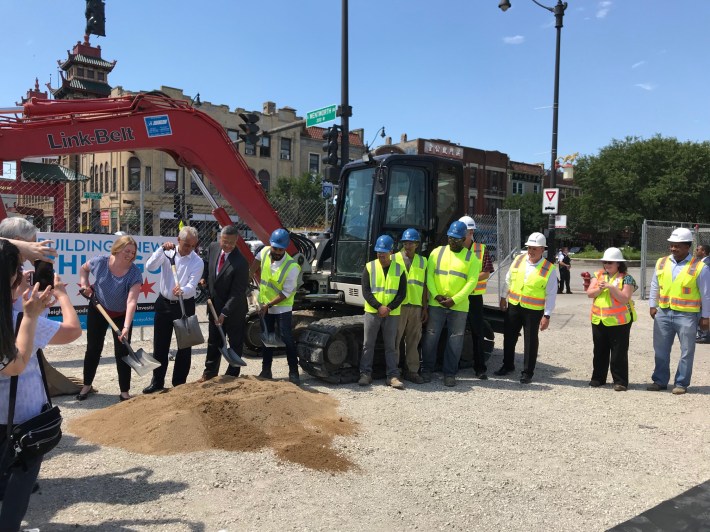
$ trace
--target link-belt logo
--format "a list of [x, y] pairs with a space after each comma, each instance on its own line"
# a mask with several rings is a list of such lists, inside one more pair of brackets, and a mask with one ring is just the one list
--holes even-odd
[[99, 145], [104, 145], [110, 143], [115, 143], [135, 140], [134, 134], [131, 127], [122, 127], [119, 129], [113, 130], [101, 129], [97, 128], [90, 133], [85, 133], [81, 131], [74, 135], [67, 135], [63, 132], [60, 132], [58, 139], [53, 133], [47, 135], [49, 145], [51, 149], [61, 149]]

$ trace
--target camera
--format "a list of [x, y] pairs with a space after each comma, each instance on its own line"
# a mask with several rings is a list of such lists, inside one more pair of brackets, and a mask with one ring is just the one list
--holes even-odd
[[45, 261], [38, 260], [33, 263], [35, 269], [32, 283], [39, 283], [39, 290], [43, 291], [49, 286], [53, 286], [54, 282], [54, 273], [53, 264]]

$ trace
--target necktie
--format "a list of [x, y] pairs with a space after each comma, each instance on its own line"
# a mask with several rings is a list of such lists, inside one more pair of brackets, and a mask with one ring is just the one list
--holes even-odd
[[221, 270], [224, 265], [226, 257], [226, 253], [222, 252], [219, 259], [217, 269], [217, 274], [219, 274]]

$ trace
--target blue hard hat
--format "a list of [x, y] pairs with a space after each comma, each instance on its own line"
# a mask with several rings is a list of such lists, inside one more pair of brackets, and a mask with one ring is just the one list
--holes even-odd
[[271, 246], [278, 248], [285, 249], [289, 246], [290, 242], [290, 237], [289, 233], [286, 229], [280, 228], [272, 232], [269, 242]]
[[382, 235], [377, 238], [374, 249], [377, 252], [385, 253], [388, 252], [392, 252], [394, 248], [394, 240], [388, 235]]
[[413, 228], [407, 228], [403, 233], [400, 241], [407, 241], [420, 242], [421, 240], [420, 236], [417, 230]]
[[465, 238], [467, 233], [467, 226], [464, 222], [458, 221], [454, 221], [450, 226], [447, 235], [454, 238]]

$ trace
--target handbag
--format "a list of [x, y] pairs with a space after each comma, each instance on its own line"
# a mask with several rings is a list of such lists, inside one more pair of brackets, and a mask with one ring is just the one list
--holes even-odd
[[[48, 403], [43, 406], [41, 413], [20, 424], [13, 426], [18, 380], [17, 375], [11, 378], [7, 428], [7, 444], [6, 452], [9, 456], [7, 460], [8, 468], [17, 467], [27, 468], [26, 461], [42, 456], [53, 449], [59, 442], [62, 436], [61, 426], [62, 418], [59, 407], [52, 404], [49, 392], [44, 368], [40, 361], [38, 360], [43, 383]], [[21, 312], [17, 317], [16, 336], [23, 315]]]

